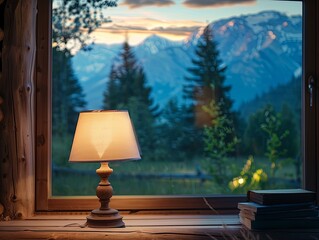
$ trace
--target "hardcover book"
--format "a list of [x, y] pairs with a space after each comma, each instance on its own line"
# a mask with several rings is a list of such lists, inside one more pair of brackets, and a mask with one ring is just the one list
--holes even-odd
[[293, 218], [279, 219], [261, 220], [257, 221], [246, 218], [240, 216], [240, 222], [249, 229], [251, 230], [268, 229], [300, 229], [319, 228], [319, 218], [317, 217], [301, 218]]
[[269, 214], [276, 213], [279, 211], [292, 211], [309, 209], [313, 209], [314, 207], [313, 203], [311, 202], [292, 204], [279, 204], [267, 205], [263, 205], [253, 202], [240, 202], [242, 203], [238, 203], [238, 207], [241, 211], [244, 210], [252, 212], [258, 214], [267, 213]]
[[248, 200], [257, 203], [266, 205], [281, 204], [303, 203], [308, 202], [314, 202], [316, 198], [316, 194], [315, 192], [302, 189], [277, 189], [275, 190], [251, 190], [247, 192], [247, 196]]
[[283, 211], [277, 211], [261, 213], [257, 214], [251, 211], [247, 210], [241, 210], [239, 216], [245, 218], [247, 218], [251, 220], [267, 220], [274, 219], [293, 218], [313, 217], [318, 217], [318, 211], [315, 207], [311, 207], [313, 208], [297, 210]]

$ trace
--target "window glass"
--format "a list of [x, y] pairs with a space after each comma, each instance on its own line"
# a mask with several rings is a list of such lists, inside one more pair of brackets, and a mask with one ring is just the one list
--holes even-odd
[[302, 30], [302, 3], [297, 1], [242, 1], [228, 4], [224, 1], [200, 2], [187, 0], [145, 1], [122, 0], [118, 1], [71, 1], [53, 0], [52, 27], [53, 31], [52, 48], [52, 190], [53, 196], [78, 195], [94, 195], [99, 179], [95, 172], [99, 164], [68, 163], [68, 160], [78, 114], [82, 110], [110, 109], [127, 109], [134, 124], [142, 155], [142, 161], [118, 162], [110, 164], [114, 171], [110, 178], [116, 195], [131, 195], [224, 194], [245, 193], [248, 189], [279, 188], [294, 188], [302, 186], [301, 119]]

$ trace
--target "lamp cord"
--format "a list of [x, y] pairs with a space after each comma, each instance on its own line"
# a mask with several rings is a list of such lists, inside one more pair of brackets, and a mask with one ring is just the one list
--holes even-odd
[[78, 227], [83, 228], [87, 227], [87, 222], [83, 223], [85, 224], [73, 223], [72, 223], [62, 226], [65, 227]]

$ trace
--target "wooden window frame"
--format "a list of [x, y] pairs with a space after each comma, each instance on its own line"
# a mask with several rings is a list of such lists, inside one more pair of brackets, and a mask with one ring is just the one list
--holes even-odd
[[[38, 4], [37, 37], [37, 47], [36, 80], [37, 91], [36, 96], [36, 142], [35, 151], [36, 155], [35, 176], [36, 190], [35, 208], [36, 212], [49, 211], [89, 211], [99, 206], [98, 201], [96, 197], [52, 197], [50, 192], [51, 188], [50, 184], [51, 172], [49, 159], [51, 155], [51, 114], [51, 80], [51, 35], [50, 31], [51, 27], [51, 7], [50, 0], [45, 1], [41, 0]], [[319, 115], [318, 92], [318, 87], [315, 88], [313, 106], [309, 107], [309, 98], [308, 85], [306, 80], [311, 76], [318, 80], [319, 70], [317, 56], [319, 56], [319, 45], [316, 40], [319, 39], [317, 31], [319, 23], [318, 19], [319, 5], [316, 0], [303, 0], [303, 52], [302, 101], [303, 105], [302, 120], [303, 143], [304, 175], [303, 187], [307, 189], [316, 191], [318, 200], [319, 184], [319, 169], [318, 158], [319, 154], [318, 141], [319, 131], [318, 124]], [[165, 210], [172, 211], [195, 211], [199, 213], [206, 210], [211, 210], [212, 206], [217, 213], [235, 213], [237, 210], [237, 202], [246, 200], [245, 195], [219, 195], [197, 196], [181, 196], [113, 196], [111, 202], [111, 207], [125, 211], [161, 211]]]

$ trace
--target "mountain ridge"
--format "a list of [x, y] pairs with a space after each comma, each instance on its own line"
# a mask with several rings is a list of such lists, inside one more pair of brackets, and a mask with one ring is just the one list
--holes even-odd
[[[302, 37], [301, 28], [302, 24], [301, 16], [288, 16], [282, 13], [273, 11], [266, 11], [260, 13], [233, 17], [216, 21], [209, 24], [212, 29], [222, 61], [227, 66], [226, 77], [226, 84], [233, 86], [229, 95], [235, 102], [235, 108], [239, 107], [242, 103], [253, 100], [255, 96], [271, 88], [289, 81], [301, 68]], [[137, 46], [132, 47], [137, 59], [143, 67], [148, 81], [148, 85], [152, 87], [154, 100], [161, 107], [165, 107], [165, 103], [171, 98], [182, 99], [182, 89], [187, 73], [187, 68], [192, 66], [191, 60], [194, 56], [194, 50], [202, 29], [198, 29], [183, 41], [175, 42], [153, 34]], [[117, 57], [122, 45], [107, 45], [95, 44], [90, 52], [79, 51], [73, 58], [73, 66], [86, 94], [88, 103], [88, 109], [102, 108], [103, 92], [106, 87], [111, 64]]]

